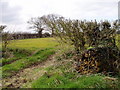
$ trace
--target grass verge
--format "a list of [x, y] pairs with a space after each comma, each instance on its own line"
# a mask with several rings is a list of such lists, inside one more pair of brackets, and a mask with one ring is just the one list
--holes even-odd
[[25, 57], [27, 58], [20, 59], [10, 64], [6, 65], [2, 67], [3, 75], [2, 73], [3, 78], [10, 76], [11, 76], [17, 72], [27, 67], [29, 67], [29, 66], [34, 64], [37, 63], [41, 62], [45, 60], [51, 55], [55, 53], [55, 50], [52, 48], [47, 48], [49, 49], [45, 49], [41, 51], [40, 51], [36, 54], [30, 57]]
[[59, 73], [55, 73], [55, 74], [51, 76], [47, 75], [44, 75], [32, 84], [32, 88], [114, 88], [114, 83], [118, 83], [114, 81], [114, 82], [107, 81], [103, 78], [106, 76], [102, 76], [98, 74], [86, 76], [87, 75], [76, 78], [75, 79], [73, 74], [72, 77], [68, 75], [66, 78], [64, 75], [60, 75]]
[[9, 64], [20, 59], [22, 59], [31, 55], [32, 51], [27, 50], [23, 49], [7, 49], [9, 50], [8, 53], [12, 52], [11, 56], [13, 57], [7, 58], [2, 58], [2, 61], [1, 59], [0, 63], [2, 63], [2, 67], [3, 66], [7, 64]]
[[[35, 81], [32, 82], [31, 85], [32, 88], [120, 88], [119, 79], [116, 77], [104, 76], [106, 75], [100, 74], [95, 74], [85, 75], [81, 75], [81, 74], [76, 72], [74, 68], [74, 58], [69, 58], [70, 56], [69, 54], [64, 52], [63, 54], [67, 55], [64, 57], [61, 56], [60, 60], [59, 61], [57, 56], [56, 58], [57, 62], [57, 64], [51, 67], [46, 68], [47, 72], [41, 77]], [[67, 50], [66, 52], [68, 52]]]

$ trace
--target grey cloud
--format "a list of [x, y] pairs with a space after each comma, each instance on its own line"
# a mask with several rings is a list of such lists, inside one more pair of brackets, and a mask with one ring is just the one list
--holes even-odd
[[20, 14], [21, 8], [19, 7], [11, 7], [8, 2], [0, 2], [0, 5], [2, 9], [2, 13], [0, 13], [0, 17], [3, 19], [1, 20], [0, 21], [2, 21], [2, 23], [9, 24], [18, 24], [22, 22], [20, 19]]
[[[74, 12], [77, 12], [77, 16], [81, 17], [79, 18], [90, 19], [100, 19], [98, 20], [105, 19], [109, 19], [107, 20], [113, 19], [117, 19], [117, 2], [112, 1], [110, 2], [103, 2], [105, 1], [101, 2], [103, 1], [99, 2], [101, 1], [97, 2], [98, 1], [94, 2], [85, 2], [87, 3], [83, 2], [79, 2], [75, 3]], [[78, 12], [79, 10], [79, 14]]]

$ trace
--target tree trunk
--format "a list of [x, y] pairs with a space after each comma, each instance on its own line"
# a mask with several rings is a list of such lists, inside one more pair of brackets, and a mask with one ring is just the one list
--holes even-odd
[[42, 38], [42, 31], [40, 31], [38, 32], [39, 38]]

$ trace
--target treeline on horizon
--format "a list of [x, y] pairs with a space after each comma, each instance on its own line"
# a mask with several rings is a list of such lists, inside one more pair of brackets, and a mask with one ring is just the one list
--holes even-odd
[[[81, 22], [85, 22], [87, 23], [92, 22], [90, 23], [94, 22], [93, 23], [95, 22], [101, 24], [104, 22], [107, 22], [112, 25], [112, 23], [107, 21], [106, 19], [106, 21], [102, 21], [98, 22], [96, 20], [92, 21], [91, 19], [91, 21], [83, 20], [77, 20], [77, 19], [75, 20], [67, 19], [62, 16], [54, 14], [47, 14], [49, 15], [45, 15], [41, 17], [34, 17], [33, 19], [33, 17], [27, 22], [30, 26], [29, 29], [34, 29], [37, 33], [21, 32], [14, 33], [13, 31], [13, 33], [9, 33], [9, 30], [8, 32], [4, 32], [2, 33], [7, 33], [11, 34], [13, 40], [14, 39], [22, 39], [35, 38], [50, 37], [56, 36], [55, 34], [59, 31], [66, 31], [61, 29], [63, 29], [63, 27], [60, 27], [68, 23], [70, 24], [71, 21], [71, 23], [77, 21], [80, 26]], [[0, 30], [1, 28], [0, 33], [3, 29], [4, 28], [8, 27], [6, 26], [1, 25], [0, 28]], [[120, 30], [117, 29], [116, 32], [116, 34], [120, 34]], [[67, 27], [68, 28], [70, 28], [72, 24]], [[115, 23], [117, 21], [116, 19]]]

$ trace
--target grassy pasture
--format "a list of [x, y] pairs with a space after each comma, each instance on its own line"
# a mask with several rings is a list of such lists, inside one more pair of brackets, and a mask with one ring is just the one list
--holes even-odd
[[[70, 77], [66, 77], [63, 75], [59, 75], [59, 73], [55, 74], [49, 78], [45, 75], [43, 76], [32, 84], [32, 88], [110, 88], [110, 85], [106, 83], [105, 79], [104, 81], [104, 76], [98, 75], [81, 76], [81, 77], [74, 79]], [[73, 77], [75, 76], [73, 75], [72, 75]]]
[[[57, 63], [58, 61], [57, 65], [49, 68], [46, 68], [47, 72], [41, 77], [39, 79], [32, 82], [31, 85], [32, 88], [111, 88], [118, 87], [119, 86], [117, 81], [115, 79], [114, 81], [105, 79], [106, 76], [100, 74], [90, 75], [86, 75], [80, 76], [80, 74], [79, 73], [75, 73], [69, 68], [74, 68], [72, 63], [70, 62], [72, 61], [73, 62], [72, 58], [72, 54], [73, 53], [69, 52], [74, 50], [73, 46], [64, 45], [59, 48], [55, 48], [59, 45], [54, 38], [38, 38], [37, 39], [33, 39], [17, 40], [11, 42], [9, 46], [9, 50], [12, 50], [14, 55], [14, 57], [7, 59], [3, 59], [4, 66], [2, 68], [3, 73], [2, 74], [3, 78], [7, 78], [7, 77], [11, 76], [19, 71], [36, 63], [40, 63], [43, 61], [47, 60], [48, 57], [56, 52], [57, 49], [58, 56], [56, 57]], [[120, 44], [119, 42], [120, 38], [118, 35], [116, 38], [117, 42], [116, 43], [120, 49]], [[71, 61], [69, 61], [70, 58]], [[67, 61], [65, 60], [68, 59]], [[34, 52], [36, 53], [33, 53]], [[31, 54], [32, 53], [34, 54]]]
[[31, 87], [34, 88], [119, 88], [120, 82], [119, 84], [117, 80], [112, 79], [112, 77], [106, 77], [105, 75], [101, 74], [84, 75], [79, 75], [81, 74], [73, 71], [75, 69], [72, 69], [73, 67], [72, 61], [64, 59], [60, 60], [62, 61], [57, 61], [59, 62], [58, 65], [47, 68], [46, 67], [47, 72], [43, 76], [36, 80], [31, 83]]
[[43, 50], [47, 48], [54, 48], [58, 45], [58, 41], [57, 43], [54, 38], [39, 38], [35, 39], [31, 39], [19, 40], [14, 40], [10, 42], [12, 43], [10, 43], [8, 48], [10, 52], [11, 50], [12, 52], [14, 56], [14, 57], [6, 59], [2, 59], [2, 61], [0, 61], [0, 63], [2, 63], [4, 65], [8, 63], [14, 62], [15, 61], [19, 59], [21, 59], [25, 57], [27, 57], [31, 55], [36, 51], [36, 52], [40, 50]]
[[31, 65], [36, 64], [34, 63], [39, 63], [47, 59], [48, 57], [49, 56], [53, 54], [54, 54], [55, 50], [54, 52], [54, 49], [49, 49], [51, 48], [47, 49], [46, 49], [42, 51], [37, 53], [37, 55], [33, 55], [33, 56], [20, 59], [10, 64], [7, 64], [2, 67], [3, 75], [2, 73], [3, 78], [6, 77], [10, 76], [19, 71], [22, 69], [23, 69], [30, 66]]
[[[39, 39], [32, 39], [20, 40], [12, 41], [9, 46], [9, 50], [13, 52], [14, 56], [14, 57], [6, 59], [2, 59], [2, 62], [4, 66], [2, 68], [3, 73], [3, 77], [7, 77], [12, 75], [17, 72], [20, 71], [20, 70], [30, 66], [30, 65], [41, 62], [41, 61], [45, 60], [51, 55], [55, 53], [55, 47], [59, 44], [54, 40], [56, 39], [50, 38], [39, 38], [41, 39], [37, 38]], [[33, 54], [33, 55], [31, 54], [32, 52]], [[36, 53], [33, 53], [34, 52]]]
[[52, 48], [58, 45], [58, 44], [54, 38], [38, 38], [36, 39], [32, 39], [18, 40], [14, 40], [10, 43], [9, 48], [15, 49], [18, 48], [16, 49], [21, 49], [32, 50], [33, 51], [39, 49]]

